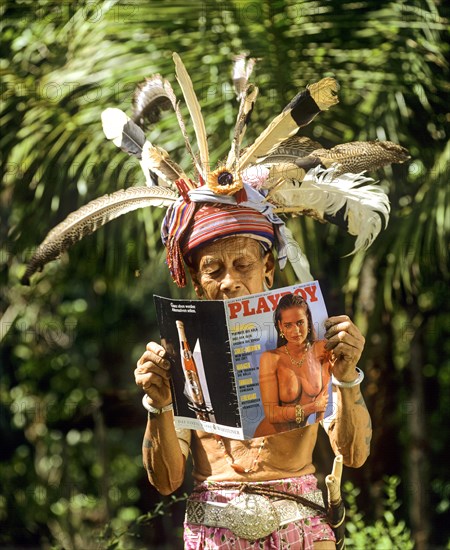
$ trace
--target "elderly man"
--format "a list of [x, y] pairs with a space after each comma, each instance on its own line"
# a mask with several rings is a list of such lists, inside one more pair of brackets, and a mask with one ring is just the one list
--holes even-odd
[[[132, 119], [118, 109], [106, 109], [101, 116], [106, 137], [141, 161], [148, 185], [119, 191], [92, 201], [51, 231], [31, 259], [22, 280], [27, 284], [31, 275], [76, 242], [122, 214], [151, 206], [169, 206], [162, 229], [169, 269], [179, 287], [186, 285], [185, 262], [189, 269], [196, 294], [207, 299], [229, 299], [263, 291], [273, 284], [275, 250], [280, 269], [289, 261], [301, 283], [311, 280], [308, 261], [278, 213], [303, 215], [342, 226], [356, 238], [355, 251], [369, 246], [389, 218], [389, 197], [363, 174], [365, 170], [374, 170], [394, 162], [402, 163], [410, 158], [405, 148], [388, 141], [350, 142], [328, 150], [297, 132], [337, 102], [338, 83], [328, 76], [300, 91], [250, 146], [241, 146], [259, 89], [248, 81], [256, 60], [237, 56], [232, 77], [240, 104], [229, 155], [211, 171], [206, 129], [190, 78], [178, 54], [174, 53], [175, 71], [189, 111], [197, 140], [198, 156], [193, 152], [176, 98], [168, 82], [156, 74], [137, 87], [133, 100]], [[142, 449], [149, 480], [164, 495], [174, 491], [182, 484], [188, 452], [193, 458], [195, 487], [186, 507], [185, 548], [265, 548], [334, 549], [334, 536], [323, 515], [312, 462], [318, 424], [248, 441], [234, 441], [203, 432], [177, 431], [174, 426], [169, 363], [164, 348], [151, 341], [136, 366], [135, 381], [145, 391], [143, 403], [150, 413]], [[347, 316], [337, 316], [327, 320], [327, 349], [334, 354], [332, 380], [334, 387], [334, 418], [325, 425], [334, 453], [343, 455], [345, 465], [360, 467], [368, 456], [371, 433], [370, 419], [358, 386], [364, 375], [356, 368], [365, 340]], [[152, 123], [169, 104], [173, 107], [196, 173], [194, 183], [164, 150], [148, 142], [142, 129], [145, 119]], [[302, 423], [301, 405], [290, 409], [287, 420]]]
[[[255, 487], [266, 496], [299, 495], [316, 502], [318, 493], [312, 456], [317, 437], [318, 424], [308, 426], [268, 437], [245, 441], [231, 440], [200, 431], [176, 430], [174, 426], [170, 385], [170, 365], [164, 349], [157, 343], [151, 341], [137, 363], [134, 380], [146, 393], [144, 400], [149, 416], [143, 443], [143, 460], [150, 482], [162, 494], [167, 495], [178, 489], [184, 480], [186, 457], [190, 451], [193, 458], [194, 491], [189, 500], [184, 536], [186, 548], [287, 548], [324, 550], [335, 548], [334, 535], [322, 514], [312, 508], [302, 507], [300, 517], [287, 524], [274, 524], [270, 534], [256, 541], [247, 540], [235, 534], [228, 524], [223, 526], [219, 515], [204, 514], [204, 510], [231, 501], [239, 494], [243, 487]], [[179, 249], [188, 267], [197, 297], [208, 299], [230, 299], [264, 291], [272, 286], [275, 264], [271, 248], [274, 242], [276, 229], [263, 214], [245, 207], [205, 204], [198, 207], [178, 241]], [[333, 369], [335, 412], [333, 420], [325, 426], [334, 452], [343, 455], [344, 465], [360, 467], [368, 457], [371, 435], [371, 421], [360, 390], [361, 376], [355, 368], [363, 349], [365, 338], [346, 315], [329, 318], [326, 323], [327, 349], [333, 351], [336, 358]], [[195, 504], [201, 509], [200, 520], [194, 512]]]

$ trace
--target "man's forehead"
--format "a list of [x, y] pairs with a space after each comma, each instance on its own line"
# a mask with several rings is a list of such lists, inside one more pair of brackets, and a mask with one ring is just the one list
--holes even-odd
[[250, 255], [259, 257], [261, 254], [261, 244], [255, 239], [248, 237], [230, 237], [228, 238], [219, 239], [199, 249], [196, 255], [198, 261], [203, 262], [208, 261], [208, 262], [215, 258], [219, 258], [225, 255], [241, 256], [242, 255]]

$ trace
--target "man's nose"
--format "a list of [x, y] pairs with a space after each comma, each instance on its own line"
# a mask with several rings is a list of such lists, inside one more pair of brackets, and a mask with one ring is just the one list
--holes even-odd
[[241, 287], [241, 283], [239, 275], [234, 270], [230, 269], [227, 270], [222, 279], [220, 285], [221, 290], [225, 292], [232, 292], [237, 290]]

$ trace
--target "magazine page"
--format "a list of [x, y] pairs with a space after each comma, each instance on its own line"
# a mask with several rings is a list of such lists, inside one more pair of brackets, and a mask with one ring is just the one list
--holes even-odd
[[[324, 322], [328, 316], [319, 284], [315, 281], [224, 301], [176, 300], [154, 296], [162, 343], [172, 363], [172, 386], [175, 410], [175, 423], [177, 427], [201, 430], [236, 439], [248, 439], [306, 426], [330, 415], [332, 411], [330, 368], [330, 357], [324, 349]], [[296, 404], [301, 406], [303, 418], [291, 418]], [[280, 339], [280, 328], [284, 327], [284, 338]]]
[[174, 401], [176, 427], [201, 430], [236, 439], [244, 439], [236, 393], [235, 382], [224, 301], [177, 300], [154, 296], [161, 337], [161, 344], [167, 351], [171, 362], [172, 386]]
[[[231, 347], [236, 376], [236, 386], [238, 402], [241, 412], [245, 439], [277, 433], [311, 424], [330, 415], [332, 411], [330, 364], [330, 354], [324, 350], [324, 322], [328, 316], [319, 283], [316, 281], [304, 284], [299, 284], [237, 299], [225, 301], [231, 341]], [[302, 423], [292, 420], [294, 405], [300, 405], [305, 414]], [[279, 336], [281, 323], [285, 327], [283, 340]], [[277, 313], [278, 321], [273, 320]], [[317, 409], [321, 412], [310, 412]]]

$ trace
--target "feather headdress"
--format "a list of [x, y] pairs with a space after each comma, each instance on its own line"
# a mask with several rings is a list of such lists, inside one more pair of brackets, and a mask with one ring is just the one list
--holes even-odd
[[[31, 259], [22, 280], [25, 285], [34, 273], [59, 256], [72, 245], [113, 219], [134, 210], [151, 206], [174, 208], [176, 204], [193, 205], [200, 203], [233, 204], [257, 210], [269, 219], [276, 229], [278, 255], [281, 267], [288, 258], [301, 282], [311, 278], [308, 263], [294, 237], [281, 220], [279, 214], [307, 215], [321, 221], [341, 225], [356, 238], [355, 251], [369, 246], [389, 218], [389, 203], [386, 193], [363, 173], [391, 163], [402, 163], [410, 157], [403, 147], [388, 141], [352, 142], [326, 149], [320, 144], [298, 134], [299, 129], [307, 125], [319, 114], [337, 103], [338, 84], [334, 78], [325, 78], [301, 91], [252, 143], [243, 150], [242, 143], [258, 93], [258, 88], [249, 81], [256, 60], [238, 56], [234, 62], [233, 79], [239, 106], [230, 152], [225, 162], [215, 169], [210, 168], [206, 128], [191, 79], [179, 55], [175, 53], [174, 58], [176, 76], [189, 112], [197, 143], [198, 155], [191, 145], [176, 97], [169, 82], [157, 74], [138, 86], [134, 95], [131, 116], [116, 108], [107, 108], [102, 115], [104, 133], [114, 144], [139, 160], [145, 176], [146, 187], [134, 187], [98, 198], [69, 215], [64, 221], [51, 230]], [[196, 173], [192, 180], [164, 149], [149, 142], [145, 136], [146, 125], [158, 122], [162, 110], [174, 110]], [[178, 283], [184, 279], [172, 273]], [[180, 251], [176, 242], [172, 249]]]

